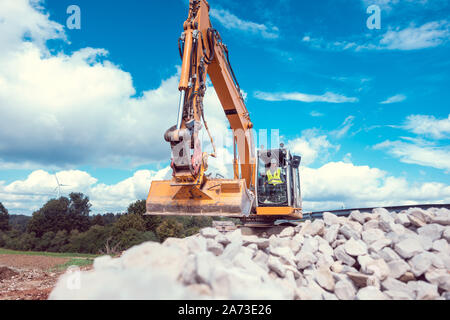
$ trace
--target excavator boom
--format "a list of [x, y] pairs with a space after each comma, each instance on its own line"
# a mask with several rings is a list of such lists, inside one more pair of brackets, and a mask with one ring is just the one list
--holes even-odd
[[[228, 50], [217, 31], [212, 27], [209, 15], [209, 3], [205, 0], [190, 0], [189, 15], [183, 26], [184, 30], [179, 40], [179, 47], [182, 60], [181, 74], [179, 83], [180, 99], [176, 125], [168, 129], [164, 135], [165, 140], [170, 143], [172, 154], [171, 166], [173, 170], [172, 180], [152, 182], [147, 201], [147, 215], [197, 215], [238, 217], [247, 216], [254, 210], [255, 191], [256, 159], [252, 131], [253, 126], [238, 84], [229, 61]], [[216, 157], [215, 152], [210, 155], [202, 151], [198, 133], [204, 125], [211, 139], [213, 149], [215, 147], [204, 116], [203, 99], [206, 89], [206, 74], [210, 78], [232, 129], [234, 144], [234, 179], [210, 179], [205, 173], [208, 167], [208, 156]]]

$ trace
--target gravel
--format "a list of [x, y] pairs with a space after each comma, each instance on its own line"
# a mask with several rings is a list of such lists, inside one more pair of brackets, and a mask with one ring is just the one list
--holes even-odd
[[80, 272], [80, 286], [78, 290], [68, 290], [67, 283], [73, 275], [64, 274], [50, 295], [50, 299], [220, 299], [247, 300], [272, 299], [329, 300], [373, 300], [448, 299], [450, 295], [450, 250], [449, 241], [450, 210], [433, 208], [426, 210], [413, 208], [394, 214], [382, 207], [369, 212], [354, 211], [348, 218], [325, 213], [322, 220], [307, 221], [295, 227], [287, 227], [280, 233], [267, 238], [252, 236], [243, 236], [239, 229], [227, 234], [223, 234], [211, 228], [202, 229], [199, 234], [183, 239], [167, 239], [163, 244], [148, 242], [127, 250], [120, 258], [101, 257], [96, 259], [92, 270]]

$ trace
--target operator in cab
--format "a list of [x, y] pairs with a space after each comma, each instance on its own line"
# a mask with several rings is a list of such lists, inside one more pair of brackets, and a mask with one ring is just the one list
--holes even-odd
[[278, 165], [278, 163], [276, 159], [272, 158], [271, 160], [270, 167], [267, 171], [266, 174], [267, 178], [267, 182], [269, 185], [276, 186], [280, 184], [284, 183], [281, 178], [281, 169]]

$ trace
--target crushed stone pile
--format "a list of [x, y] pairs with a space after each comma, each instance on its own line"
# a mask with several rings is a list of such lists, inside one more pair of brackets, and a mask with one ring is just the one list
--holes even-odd
[[450, 299], [450, 210], [433, 208], [426, 210], [413, 208], [397, 213], [378, 208], [369, 213], [353, 211], [349, 217], [339, 217], [330, 213], [325, 213], [322, 220], [307, 221], [295, 227], [287, 227], [279, 234], [264, 238], [253, 236], [243, 236], [239, 229], [231, 233], [223, 234], [213, 228], [202, 229], [200, 234], [183, 239], [168, 238], [163, 244], [148, 242], [127, 250], [120, 258], [100, 257], [95, 260], [93, 270], [76, 273], [67, 273], [60, 278], [57, 285], [51, 294], [50, 299], [231, 299], [239, 300], [254, 299], [372, 300], [381, 299], [409, 300], [414, 299]]

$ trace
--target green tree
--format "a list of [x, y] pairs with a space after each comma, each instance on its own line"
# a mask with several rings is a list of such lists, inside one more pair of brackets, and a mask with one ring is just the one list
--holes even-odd
[[81, 193], [72, 193], [68, 196], [70, 197], [70, 202], [68, 208], [68, 221], [69, 225], [65, 229], [69, 232], [75, 228], [81, 232], [87, 231], [90, 227], [90, 223], [89, 216], [91, 205], [88, 197]]
[[35, 233], [22, 233], [22, 234], [18, 239], [18, 245], [17, 250], [30, 251], [34, 250], [39, 240], [36, 236]]
[[91, 226], [95, 226], [96, 225], [101, 226], [105, 226], [105, 222], [103, 217], [101, 217], [103, 216], [99, 214], [94, 216], [91, 222]]
[[65, 230], [61, 230], [59, 231], [58, 231], [53, 239], [51, 239], [50, 244], [48, 250], [50, 252], [63, 252], [65, 246], [68, 242], [69, 238], [68, 232]]
[[123, 215], [114, 223], [113, 227], [114, 229], [114, 233], [118, 234], [126, 231], [130, 229], [135, 229], [135, 230], [144, 232], [146, 229], [145, 222], [141, 215], [134, 214], [125, 214], [127, 215]]
[[2, 203], [0, 201], [0, 231], [6, 231], [10, 230], [9, 219], [9, 215], [8, 210], [4, 207]]
[[80, 193], [70, 193], [70, 198], [62, 197], [59, 199], [53, 199], [49, 201], [40, 209], [34, 213], [27, 226], [27, 232], [35, 232], [36, 236], [40, 238], [47, 232], [51, 231], [55, 233], [62, 230], [66, 230], [69, 234], [72, 230], [76, 229], [82, 232], [87, 231], [90, 226], [90, 221], [89, 217], [90, 207], [89, 198]]
[[51, 231], [44, 233], [37, 242], [35, 249], [37, 251], [48, 251], [46, 250], [50, 248], [51, 243], [55, 236], [55, 232]]
[[156, 228], [161, 224], [163, 220], [162, 217], [158, 216], [148, 216], [144, 215], [146, 212], [146, 201], [144, 200], [138, 200], [129, 205], [127, 212], [129, 214], [136, 214], [142, 216], [145, 222], [145, 226], [147, 231], [151, 231], [156, 232]]
[[179, 238], [183, 236], [184, 230], [183, 225], [174, 219], [169, 218], [161, 223], [161, 225], [157, 227], [156, 232], [160, 242], [164, 242], [166, 239], [170, 237]]
[[57, 200], [54, 199], [49, 201], [40, 209], [33, 214], [32, 218], [29, 222], [27, 228], [28, 233], [35, 232], [36, 236], [40, 238], [47, 232], [51, 231], [55, 233], [59, 231], [70, 227], [70, 223], [67, 214], [70, 202], [68, 198], [62, 197]]

